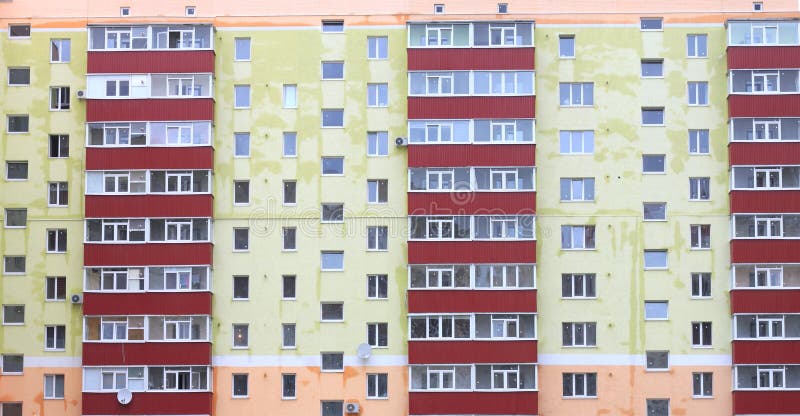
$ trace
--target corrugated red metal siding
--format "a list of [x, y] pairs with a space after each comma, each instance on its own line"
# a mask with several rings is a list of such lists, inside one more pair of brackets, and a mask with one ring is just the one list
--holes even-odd
[[129, 365], [211, 365], [211, 344], [207, 342], [169, 342], [147, 343], [100, 343], [84, 342], [82, 348], [82, 365], [89, 366], [114, 365], [114, 366]]
[[408, 264], [485, 263], [536, 263], [536, 241], [408, 241]]
[[209, 243], [157, 243], [135, 244], [102, 244], [84, 243], [84, 266], [134, 266], [157, 265], [212, 265], [212, 258], [213, 244]]
[[112, 170], [135, 169], [169, 169], [173, 170], [188, 169], [213, 170], [214, 166], [214, 149], [208, 145], [199, 147], [145, 147], [113, 148], [91, 147], [86, 148], [86, 170]]
[[480, 363], [537, 363], [537, 341], [533, 340], [525, 341], [408, 341], [408, 364], [457, 364]]
[[[212, 392], [134, 392], [132, 401], [126, 405], [118, 404], [116, 392], [109, 393], [82, 393], [82, 415], [208, 415], [212, 414]], [[209, 379], [209, 384], [213, 383]]]
[[731, 213], [795, 213], [800, 212], [800, 191], [780, 190], [775, 190], [771, 191], [730, 191]]
[[83, 314], [96, 316], [101, 315], [210, 315], [212, 308], [212, 294], [208, 292], [156, 292], [134, 293], [106, 293], [84, 292]]
[[494, 145], [475, 145], [465, 144], [461, 145], [450, 144], [446, 145], [409, 145], [408, 150], [408, 167], [474, 167], [497, 166], [502, 167], [525, 166], [534, 166], [536, 146], [532, 144]]
[[87, 51], [87, 74], [125, 73], [130, 74], [153, 73], [214, 73], [215, 54], [213, 50], [149, 50], [145, 51]]
[[455, 192], [451, 193], [431, 192], [408, 192], [408, 215], [420, 215], [427, 214], [446, 215], [489, 214], [500, 215], [523, 214], [533, 215], [535, 212], [536, 192]]
[[745, 341], [741, 341], [733, 340], [733, 362], [736, 364], [761, 364], [800, 363], [800, 341], [795, 340]]
[[790, 68], [800, 68], [800, 47], [796, 46], [728, 46], [727, 51], [728, 69], [767, 69]]
[[514, 392], [409, 392], [409, 415], [483, 414], [490, 415], [494, 414], [501, 415], [536, 415], [538, 411], [538, 392], [534, 391]]
[[213, 196], [209, 194], [201, 195], [85, 195], [85, 218], [110, 218], [149, 217], [213, 217]]
[[728, 95], [728, 105], [729, 117], [733, 118], [740, 117], [800, 117], [800, 94], [787, 94], [783, 95]]
[[[791, 313], [800, 312], [800, 303], [797, 302], [800, 298], [800, 289], [777, 289], [773, 290], [753, 289], [730, 290], [731, 306], [732, 313]], [[794, 256], [796, 260], [800, 253]], [[765, 263], [770, 261], [764, 260]]]
[[762, 239], [733, 239], [731, 242], [731, 263], [800, 263], [800, 239], [796, 240]]
[[416, 290], [412, 289], [407, 292], [409, 313], [498, 313], [502, 312], [515, 313], [535, 313], [537, 305], [536, 290]]
[[210, 98], [197, 98], [169, 99], [86, 99], [86, 122], [136, 121], [200, 121], [213, 120], [213, 108], [214, 100]]
[[775, 415], [784, 414], [789, 415], [796, 414], [800, 414], [800, 390], [791, 391], [763, 390], [761, 391], [733, 391], [733, 413], [736, 415]]
[[796, 164], [800, 163], [800, 142], [794, 142], [778, 143], [772, 142], [768, 143], [754, 142], [733, 142], [728, 145], [729, 153], [729, 162], [731, 166], [740, 165], [767, 165]]
[[408, 119], [475, 119], [498, 118], [535, 118], [535, 96], [467, 96], [465, 97], [408, 97]]
[[407, 50], [409, 71], [452, 70], [534, 70], [534, 47], [527, 48], [411, 48]]

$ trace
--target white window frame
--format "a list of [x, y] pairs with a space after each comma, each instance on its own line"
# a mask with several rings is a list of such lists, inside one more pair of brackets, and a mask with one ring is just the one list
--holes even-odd
[[[690, 227], [690, 239], [691, 249], [696, 250], [711, 250], [711, 230], [709, 224], [691, 224]], [[704, 240], [704, 234], [706, 238]]]
[[[687, 58], [694, 58], [699, 59], [708, 57], [708, 34], [691, 34], [687, 34]], [[699, 41], [700, 38], [705, 38], [705, 42], [703, 50], [700, 49], [701, 44]], [[695, 52], [692, 55], [692, 49]]]
[[[374, 400], [377, 399], [388, 399], [388, 373], [367, 373], [367, 394], [366, 398]], [[386, 391], [382, 393], [380, 390], [380, 383], [386, 385]], [[373, 390], [374, 394], [369, 393]]]
[[[690, 291], [692, 299], [710, 299], [712, 296], [712, 278], [711, 273], [699, 272], [691, 273]], [[709, 294], [710, 295], [703, 295], [706, 288]], [[709, 282], [704, 283], [706, 276], [708, 281]], [[698, 289], [695, 293], [695, 287]]]
[[367, 107], [384, 108], [389, 106], [389, 92], [388, 83], [367, 83]]
[[[561, 225], [562, 241], [561, 250], [596, 250], [596, 225]], [[569, 241], [564, 240], [563, 238], [565, 230], [569, 231]], [[593, 236], [592, 240], [588, 240], [589, 229]]]
[[[575, 399], [578, 398], [597, 398], [597, 373], [562, 373], [562, 383], [565, 376], [571, 385], [571, 394], [565, 394], [562, 387], [562, 397]], [[589, 378], [594, 377], [594, 394], [589, 394]]]
[[[594, 348], [597, 344], [597, 326], [596, 322], [562, 322], [562, 332], [564, 325], [569, 325], [569, 330], [571, 334], [571, 339], [572, 343], [568, 345], [563, 345], [563, 335], [562, 338], [562, 348]], [[594, 344], [590, 344], [587, 336], [589, 327], [594, 327], [594, 335], [595, 337]], [[581, 338], [582, 336], [582, 343], [576, 342], [577, 336], [582, 331]]]
[[[559, 84], [559, 103], [560, 107], [590, 107], [594, 106], [594, 82], [563, 82]], [[587, 104], [584, 95], [584, 87], [590, 84], [592, 92], [591, 94], [592, 102]], [[569, 94], [568, 95], [569, 102], [565, 104], [564, 99], [566, 97], [561, 97], [561, 89], [563, 85], [568, 85]], [[578, 87], [580, 97], [576, 96], [575, 86], [580, 86]]]
[[[367, 36], [367, 46], [368, 50], [367, 59], [370, 60], [384, 60], [388, 59], [389, 52], [388, 47], [388, 36]], [[382, 49], [381, 46], [383, 46], [383, 54], [381, 54]]]
[[[690, 177], [689, 180], [689, 201], [711, 201], [711, 196], [710, 194], [711, 190], [711, 181], [709, 177]], [[708, 190], [707, 195], [704, 196], [702, 191], [704, 183], [707, 183], [707, 188]], [[693, 198], [693, 194], [695, 195]]]
[[[367, 292], [366, 299], [371, 300], [384, 300], [388, 299], [388, 274], [367, 274]], [[382, 287], [384, 290], [385, 296], [381, 296], [382, 290], [381, 292]]]
[[710, 87], [708, 81], [690, 81], [687, 83], [688, 97], [688, 106], [708, 106], [710, 93], [709, 89]]
[[[595, 273], [564, 273], [562, 276], [562, 299], [597, 299], [597, 279]], [[570, 296], [564, 296], [564, 290], [563, 286], [565, 277], [569, 278], [570, 286]], [[590, 287], [594, 293], [593, 295], [588, 295], [588, 294]]]
[[[596, 195], [596, 188], [595, 190], [596, 181], [594, 178], [561, 178], [560, 181], [568, 180], [570, 185], [570, 192], [569, 199], [560, 199], [560, 202], [595, 202], [594, 196]], [[586, 179], [591, 179], [592, 199], [586, 199], [587, 192], [586, 191], [590, 183]], [[576, 186], [580, 186], [581, 193], [580, 197], [575, 197]], [[561, 195], [562, 198], [565, 195]]]
[[[374, 322], [372, 323], [367, 323], [367, 341], [372, 348], [376, 348], [383, 349], [389, 347], [388, 322]], [[381, 342], [382, 337], [385, 341], [385, 343]], [[374, 339], [374, 344], [371, 339], [371, 338]]]
[[[689, 155], [706, 155], [710, 154], [711, 147], [710, 144], [710, 131], [707, 129], [689, 129]], [[702, 150], [704, 140], [705, 142], [705, 148], [707, 149], [704, 153]]]

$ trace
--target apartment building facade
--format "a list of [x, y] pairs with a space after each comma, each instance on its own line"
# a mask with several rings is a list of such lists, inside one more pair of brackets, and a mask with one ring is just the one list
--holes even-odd
[[0, 415], [221, 414], [318, 414], [457, 415], [686, 414], [755, 415], [800, 414], [795, 236], [797, 177], [799, 9], [790, 2], [695, 2], [678, 5], [563, 2], [556, 5], [483, 2], [256, 5], [246, 2], [47, 4], [15, 0], [0, 4], [4, 175], [0, 190], [3, 205], [0, 352]]

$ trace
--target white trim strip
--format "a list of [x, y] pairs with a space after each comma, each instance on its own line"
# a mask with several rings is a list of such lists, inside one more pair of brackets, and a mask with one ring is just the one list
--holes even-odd
[[[287, 31], [310, 30], [316, 31], [322, 33], [334, 34], [343, 32], [322, 32], [321, 25], [310, 25], [308, 26], [257, 26], [215, 27], [216, 31], [223, 32], [238, 32], [261, 31]], [[368, 25], [364, 26], [358, 25], [350, 25], [344, 24], [344, 32], [351, 30], [358, 30], [363, 29], [367, 30], [382, 29], [405, 29], [406, 25]]]
[[23, 359], [24, 361], [24, 367], [52, 367], [77, 368], [81, 367], [82, 360], [81, 357], [58, 357], [36, 356], [31, 356], [25, 355]]
[[[316, 367], [321, 367], [321, 355], [290, 355], [285, 355], [232, 355], [212, 356], [212, 366], [229, 367], [305, 367], [309, 366]], [[367, 359], [361, 359], [356, 356], [344, 355], [344, 366], [407, 366], [407, 356], [403, 355], [374, 355]]]
[[[604, 365], [613, 366], [645, 366], [646, 362], [645, 355], [611, 354], [538, 354], [538, 360], [540, 365], [578, 366], [583, 365], [600, 366]], [[716, 354], [670, 354], [669, 358], [670, 366], [732, 366], [732, 360], [730, 355]]]

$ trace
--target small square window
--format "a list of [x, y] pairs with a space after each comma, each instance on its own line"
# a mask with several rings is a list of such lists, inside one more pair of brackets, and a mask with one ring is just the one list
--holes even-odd
[[322, 79], [325, 80], [340, 80], [344, 79], [344, 62], [338, 61], [324, 61], [321, 63]]
[[283, 132], [283, 157], [297, 157], [297, 132]]
[[323, 302], [321, 305], [321, 322], [330, 321], [339, 322], [343, 321], [343, 303], [339, 302], [335, 303], [327, 303]]
[[643, 31], [658, 31], [663, 30], [663, 19], [659, 17], [649, 17], [645, 18], [640, 18], [640, 29]]
[[344, 164], [343, 166], [344, 158], [342, 157], [322, 157], [321, 166], [322, 164], [322, 175], [342, 175], [345, 173], [343, 172]]
[[644, 320], [668, 320], [668, 301], [645, 301], [644, 306]]
[[283, 181], [283, 205], [296, 205], [296, 181]]
[[562, 58], [575, 58], [575, 35], [559, 35], [559, 56]]
[[653, 59], [649, 60], [641, 60], [641, 77], [646, 78], [659, 78], [663, 77], [664, 73], [663, 66], [663, 59]]
[[384, 179], [379, 180], [367, 180], [368, 188], [368, 194], [367, 203], [388, 203], [388, 180]]
[[233, 348], [248, 348], [249, 342], [249, 328], [248, 324], [233, 324]]
[[51, 39], [50, 62], [53, 63], [66, 63], [70, 61], [71, 55], [71, 39]]
[[248, 205], [250, 202], [250, 184], [249, 180], [236, 180], [233, 185], [234, 191], [234, 205]]
[[377, 37], [368, 37], [368, 59], [388, 59], [388, 37], [384, 36]]
[[284, 84], [283, 87], [282, 105], [284, 109], [285, 108], [293, 109], [298, 107], [297, 88], [297, 84]]
[[64, 399], [64, 375], [60, 374], [46, 374], [44, 378], [45, 385], [43, 394], [45, 399]]
[[504, 14], [508, 13], [508, 4], [506, 3], [498, 3], [497, 8], [498, 15], [499, 14]]
[[235, 38], [235, 53], [234, 60], [239, 61], [251, 61], [251, 38]]
[[282, 374], [281, 381], [282, 379], [282, 399], [296, 399], [296, 374]]
[[287, 349], [291, 349], [296, 348], [296, 324], [292, 323], [283, 323], [282, 326], [282, 348]]
[[322, 32], [329, 33], [340, 33], [344, 31], [344, 20], [322, 20]]
[[235, 143], [234, 144], [234, 157], [250, 157], [250, 133], [235, 133], [234, 136]]
[[344, 109], [322, 109], [322, 127], [335, 128], [340, 128], [344, 127]]
[[250, 107], [250, 85], [235, 85], [234, 88], [235, 97], [234, 108], [241, 109]]
[[367, 132], [367, 156], [388, 156], [388, 149], [389, 145], [388, 136], [388, 132]]
[[646, 416], [669, 416], [669, 399], [646, 399]]
[[321, 271], [340, 271], [344, 270], [343, 264], [344, 256], [344, 252], [322, 251], [321, 254]]
[[25, 305], [3, 305], [2, 316], [2, 325], [24, 325], [25, 317]]
[[18, 67], [16, 68], [8, 68], [8, 86], [26, 86], [30, 85], [30, 67]]
[[434, 4], [434, 14], [444, 14], [445, 12], [445, 5], [443, 4]]
[[247, 300], [249, 297], [249, 276], [241, 275], [243, 276], [233, 276], [233, 299], [238, 300]]
[[689, 153], [693, 155], [700, 155], [709, 154], [709, 130], [705, 129], [700, 130], [689, 130]]
[[23, 373], [24, 367], [24, 358], [22, 354], [2, 354], [0, 357], [0, 367], [2, 370], [2, 374], [6, 375], [13, 374], [18, 375]]
[[9, 38], [29, 38], [31, 34], [31, 28], [30, 24], [9, 24]]
[[667, 269], [667, 250], [644, 250], [644, 266], [645, 270], [650, 269]]
[[666, 220], [666, 203], [660, 202], [656, 203], [643, 203], [643, 219], [646, 221], [662, 221]]
[[321, 355], [321, 367], [322, 371], [329, 371], [340, 372], [344, 370], [343, 361], [343, 353], [339, 352], [322, 352]]
[[26, 270], [26, 260], [25, 256], [4, 256], [4, 265], [3, 274], [25, 274]]
[[282, 275], [282, 300], [296, 300], [296, 275]]
[[185, 9], [185, 15], [191, 17], [196, 15], [196, 8], [193, 6], [186, 6]]
[[327, 204], [321, 204], [321, 219], [323, 223], [328, 222], [337, 222], [335, 223], [343, 222], [343, 212], [344, 214], [343, 204], [339, 203], [331, 203]]
[[27, 208], [5, 208], [5, 228], [22, 228], [26, 227], [27, 219]]
[[384, 83], [371, 83], [367, 85], [367, 107], [388, 107], [388, 84]]
[[691, 296], [694, 298], [711, 298], [711, 273], [691, 273]]
[[29, 133], [29, 115], [7, 115], [7, 133]]
[[123, 16], [130, 16], [131, 14], [131, 12], [130, 7], [120, 7], [120, 15]]
[[764, 11], [763, 2], [753, 2], [753, 11], [756, 12], [760, 12]]
[[665, 173], [665, 155], [643, 155], [642, 159], [643, 161], [643, 173]]
[[51, 229], [47, 231], [47, 253], [65, 253], [67, 249], [67, 229]]
[[646, 351], [646, 370], [669, 370], [669, 351]]
[[15, 161], [13, 162], [6, 162], [6, 179], [10, 181], [20, 181], [28, 179], [28, 161]]
[[297, 245], [296, 241], [297, 237], [297, 227], [283, 227], [282, 232], [282, 249], [285, 251], [293, 251], [297, 249]]
[[249, 228], [234, 228], [234, 251], [249, 251]]
[[642, 125], [654, 125], [659, 126], [664, 125], [664, 108], [642, 108]]
[[367, 275], [367, 299], [388, 299], [388, 275], [382, 274], [376, 275]]
[[45, 294], [47, 301], [64, 301], [66, 296], [66, 277], [46, 277]]
[[232, 374], [232, 398], [248, 398], [248, 374]]
[[51, 134], [49, 137], [49, 158], [65, 158], [69, 157], [69, 135], [55, 135]]

